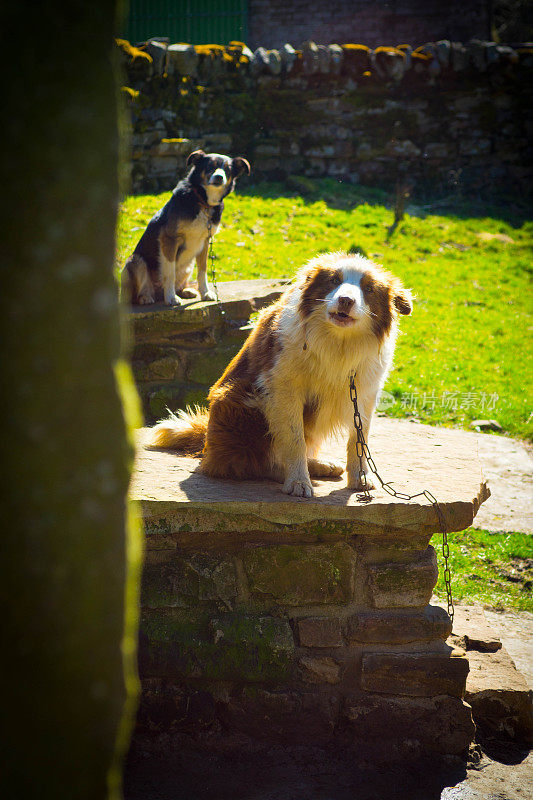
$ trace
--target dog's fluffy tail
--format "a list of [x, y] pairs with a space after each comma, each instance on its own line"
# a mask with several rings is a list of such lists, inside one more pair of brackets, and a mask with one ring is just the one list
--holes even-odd
[[208, 420], [208, 410], [197, 406], [193, 409], [189, 408], [185, 411], [180, 410], [175, 414], [170, 414], [170, 417], [157, 423], [152, 430], [149, 446], [164, 449], [177, 450], [192, 456], [201, 456], [205, 442]]

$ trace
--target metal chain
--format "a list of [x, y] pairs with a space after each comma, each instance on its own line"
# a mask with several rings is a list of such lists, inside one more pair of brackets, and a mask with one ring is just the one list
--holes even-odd
[[444, 563], [444, 578], [447, 600], [447, 610], [453, 625], [454, 610], [451, 586], [451, 572], [449, 566], [449, 555], [450, 555], [445, 518], [439, 503], [430, 491], [426, 490], [410, 495], [396, 490], [391, 486], [392, 482], [384, 482], [379, 474], [364, 437], [361, 418], [358, 407], [358, 403], [354, 372], [350, 377], [350, 398], [354, 407], [354, 426], [357, 434], [356, 451], [359, 461], [359, 474], [360, 482], [363, 488], [359, 498], [368, 503], [371, 499], [363, 464], [363, 458], [366, 458], [367, 463], [386, 493], [398, 499], [409, 501], [418, 497], [424, 497], [430, 502], [434, 509], [442, 534], [442, 552]]
[[215, 296], [219, 312], [221, 316], [225, 316], [225, 311], [222, 306], [219, 296], [217, 283], [216, 280], [215, 256], [213, 250], [213, 236], [212, 231], [213, 225], [211, 220], [208, 221], [208, 231], [209, 245], [208, 256], [210, 263], [210, 276], [213, 287], [214, 288]]

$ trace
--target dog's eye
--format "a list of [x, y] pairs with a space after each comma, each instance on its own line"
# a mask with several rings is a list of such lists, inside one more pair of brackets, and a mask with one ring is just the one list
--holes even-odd
[[374, 288], [370, 285], [368, 286], [367, 286], [365, 291], [366, 291], [367, 294], [372, 294], [374, 292]]
[[338, 286], [342, 284], [342, 278], [338, 275], [333, 275], [332, 280], [332, 284], [336, 286]]

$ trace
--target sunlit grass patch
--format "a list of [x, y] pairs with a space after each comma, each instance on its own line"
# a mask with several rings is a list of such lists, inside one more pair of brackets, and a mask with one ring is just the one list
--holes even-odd
[[[467, 600], [482, 604], [498, 610], [512, 609], [533, 611], [533, 537], [527, 534], [517, 533], [494, 533], [482, 530], [470, 528], [459, 533], [448, 534], [450, 553], [449, 561], [452, 578], [452, 592], [455, 600]], [[446, 596], [443, 578], [440, 535], [436, 535], [431, 542], [438, 552], [440, 561], [439, 578], [435, 591], [438, 597], [445, 600]]]

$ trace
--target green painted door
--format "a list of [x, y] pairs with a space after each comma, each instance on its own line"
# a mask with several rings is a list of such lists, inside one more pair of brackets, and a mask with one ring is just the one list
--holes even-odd
[[230, 40], [246, 41], [247, 33], [247, 0], [130, 0], [129, 11], [122, 35], [132, 42], [141, 42], [153, 37], [168, 37], [170, 43], [185, 42], [195, 44], [227, 44]]

